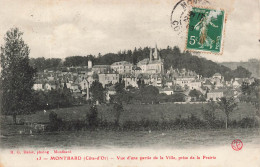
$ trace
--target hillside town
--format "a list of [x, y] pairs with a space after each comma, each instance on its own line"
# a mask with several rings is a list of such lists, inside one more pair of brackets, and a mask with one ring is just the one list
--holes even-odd
[[[124, 81], [125, 89], [132, 88], [138, 89], [141, 83], [147, 85], [151, 85], [158, 88], [160, 94], [172, 95], [179, 92], [185, 96], [185, 102], [195, 102], [212, 100], [216, 101], [225, 95], [227, 97], [232, 96], [237, 97], [242, 93], [240, 88], [243, 83], [251, 84], [254, 80], [254, 78], [235, 78], [230, 81], [225, 81], [225, 78], [219, 72], [210, 77], [205, 77], [185, 68], [179, 69], [172, 66], [168, 69], [164, 69], [164, 61], [161, 57], [156, 45], [155, 48], [150, 48], [149, 58], [146, 58], [140, 61], [135, 65], [129, 62], [125, 61], [114, 62], [112, 65], [94, 65], [90, 59], [88, 62], [88, 66], [65, 67], [61, 70], [45, 70], [42, 72], [38, 72], [35, 78], [35, 82], [32, 88], [37, 91], [48, 91], [66, 87], [71, 91], [74, 97], [82, 97], [88, 100], [92, 97], [89, 90], [93, 82], [96, 81], [100, 82], [106, 91], [106, 101], [109, 102], [110, 96], [116, 93], [114, 85], [119, 82]], [[200, 92], [200, 96], [194, 96], [190, 93], [193, 90]], [[201, 95], [204, 97], [202, 101]]]

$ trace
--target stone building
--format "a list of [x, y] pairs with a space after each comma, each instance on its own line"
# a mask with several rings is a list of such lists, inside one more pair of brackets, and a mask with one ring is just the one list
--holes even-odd
[[150, 55], [148, 60], [148, 58], [144, 59], [137, 63], [137, 66], [141, 68], [142, 69], [142, 73], [146, 73], [151, 74], [162, 73], [163, 75], [164, 71], [164, 67], [163, 62], [165, 62], [161, 58], [159, 54], [159, 52], [157, 48], [157, 46], [156, 44], [154, 51], [152, 50], [154, 49], [150, 49]]

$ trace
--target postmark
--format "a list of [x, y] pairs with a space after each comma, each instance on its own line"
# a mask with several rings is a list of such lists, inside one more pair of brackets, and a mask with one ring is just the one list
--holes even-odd
[[186, 50], [193, 51], [200, 51], [204, 52], [220, 54], [222, 53], [223, 37], [225, 18], [225, 14], [224, 10], [218, 9], [218, 10], [206, 8], [196, 7], [192, 7], [190, 13], [188, 30], [186, 44]]
[[236, 139], [232, 141], [231, 146], [235, 151], [240, 151], [243, 147], [243, 143], [240, 139]]
[[189, 18], [189, 12], [191, 9], [193, 5], [201, 5], [203, 6], [208, 5], [211, 3], [207, 0], [179, 0], [174, 6], [171, 12], [171, 19], [170, 17], [171, 26], [173, 29], [173, 31], [177, 33], [177, 35], [183, 38], [185, 37], [187, 28], [188, 28]]

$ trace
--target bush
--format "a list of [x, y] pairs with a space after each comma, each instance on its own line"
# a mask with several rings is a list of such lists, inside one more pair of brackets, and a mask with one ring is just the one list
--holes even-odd
[[51, 111], [50, 115], [49, 113], [49, 119], [50, 123], [48, 127], [47, 125], [47, 130], [51, 131], [55, 131], [62, 130], [63, 124], [62, 120], [60, 118], [59, 119], [57, 115], [54, 111]]
[[98, 125], [98, 111], [96, 105], [92, 105], [90, 109], [90, 113], [87, 113], [87, 117], [88, 125], [92, 128], [97, 127]]
[[255, 118], [251, 118], [247, 117], [245, 118], [244, 118], [237, 123], [238, 125], [238, 127], [245, 128], [254, 128], [259, 127], [259, 123]]

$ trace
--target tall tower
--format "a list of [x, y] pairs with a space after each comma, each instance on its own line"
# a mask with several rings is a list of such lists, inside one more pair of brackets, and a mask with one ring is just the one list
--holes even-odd
[[92, 67], [92, 61], [90, 60], [88, 60], [88, 69], [91, 69]]
[[155, 60], [158, 60], [158, 55], [159, 57], [158, 53], [157, 44], [155, 46], [155, 50], [153, 56]]
[[152, 48], [150, 48], [150, 60], [149, 60], [151, 63], [152, 59]]

